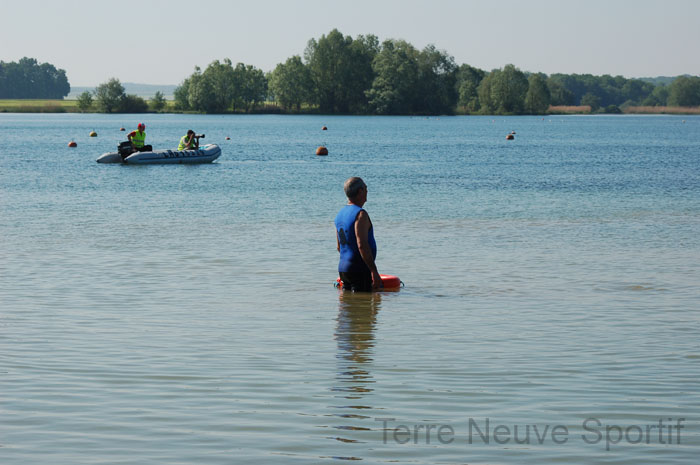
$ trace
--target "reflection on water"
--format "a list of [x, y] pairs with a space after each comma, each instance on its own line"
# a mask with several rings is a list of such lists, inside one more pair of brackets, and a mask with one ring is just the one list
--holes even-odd
[[[334, 397], [345, 400], [333, 408], [341, 410], [333, 415], [351, 421], [363, 422], [372, 418], [360, 412], [372, 409], [369, 399], [373, 390], [372, 385], [374, 381], [370, 370], [375, 342], [374, 331], [376, 324], [376, 317], [381, 305], [381, 293], [359, 293], [339, 291], [339, 301], [337, 322], [335, 334], [338, 349], [336, 382], [332, 390], [337, 393]], [[371, 431], [370, 425], [347, 424], [335, 426], [337, 430], [356, 431]], [[334, 437], [335, 440], [346, 443], [357, 443], [354, 439], [343, 437]], [[344, 457], [348, 459], [358, 459], [355, 457]]]

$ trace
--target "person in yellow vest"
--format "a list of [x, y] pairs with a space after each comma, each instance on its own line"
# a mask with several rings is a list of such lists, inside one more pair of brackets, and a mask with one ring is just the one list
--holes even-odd
[[186, 135], [181, 137], [178, 148], [178, 151], [189, 150], [195, 150], [199, 148], [199, 138], [195, 136], [195, 132], [189, 128]]
[[139, 123], [136, 130], [128, 134], [128, 139], [131, 143], [134, 152], [152, 151], [152, 146], [148, 145], [145, 145], [145, 140], [146, 136], [144, 123]]

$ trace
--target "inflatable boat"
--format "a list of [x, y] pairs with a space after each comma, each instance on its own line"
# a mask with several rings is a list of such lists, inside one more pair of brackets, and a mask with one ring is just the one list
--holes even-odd
[[148, 164], [185, 164], [210, 163], [217, 159], [221, 154], [221, 149], [218, 145], [212, 144], [202, 146], [196, 150], [186, 150], [182, 151], [174, 150], [157, 150], [142, 152], [136, 152], [124, 157], [119, 152], [111, 152], [101, 155], [96, 161], [100, 163]]

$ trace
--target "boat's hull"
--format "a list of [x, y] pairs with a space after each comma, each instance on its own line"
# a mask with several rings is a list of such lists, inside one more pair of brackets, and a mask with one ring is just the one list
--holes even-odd
[[170, 150], [158, 150], [146, 152], [136, 152], [123, 159], [118, 152], [112, 152], [101, 155], [97, 160], [98, 163], [150, 164], [185, 164], [210, 163], [217, 159], [221, 154], [221, 148], [217, 145], [213, 144], [204, 146], [197, 150], [188, 150], [184, 151]]

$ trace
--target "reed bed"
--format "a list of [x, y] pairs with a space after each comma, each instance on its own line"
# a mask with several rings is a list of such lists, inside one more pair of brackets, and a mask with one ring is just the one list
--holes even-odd
[[547, 113], [552, 114], [586, 114], [591, 112], [591, 108], [589, 105], [577, 106], [550, 106]]
[[668, 106], [631, 106], [623, 109], [623, 112], [627, 114], [691, 114], [695, 115], [700, 114], [700, 107], [690, 107]]

